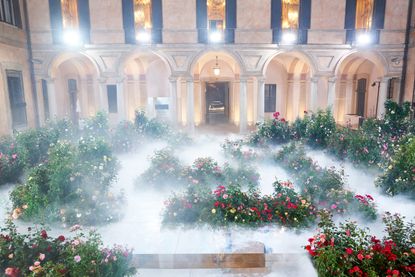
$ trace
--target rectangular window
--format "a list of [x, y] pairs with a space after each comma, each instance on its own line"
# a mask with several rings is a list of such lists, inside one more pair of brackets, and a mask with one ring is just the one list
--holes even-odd
[[108, 108], [109, 113], [116, 113], [118, 112], [117, 101], [117, 86], [115, 85], [107, 85], [108, 106]]
[[152, 0], [134, 0], [134, 23], [137, 40], [144, 42], [149, 42], [151, 38], [152, 20]]
[[264, 112], [269, 113], [275, 112], [276, 110], [276, 84], [265, 84], [264, 99]]
[[370, 30], [372, 26], [373, 15], [374, 11], [374, 0], [357, 0], [356, 3], [356, 8], [355, 29], [358, 30]]
[[2, 21], [7, 23], [18, 27], [21, 28], [21, 20], [20, 9], [18, 0], [0, 0], [0, 21]]
[[299, 28], [299, 18], [300, 4], [300, 0], [282, 0], [282, 28], [285, 29], [295, 30]]
[[223, 31], [225, 28], [225, 23], [226, 1], [224, 0], [207, 0], [207, 10], [208, 24], [209, 30], [219, 31]]
[[44, 116], [46, 120], [50, 118], [49, 101], [47, 86], [47, 81], [43, 79], [41, 80], [42, 90], [43, 102], [44, 112]]
[[10, 104], [12, 119], [12, 124], [13, 128], [18, 127], [23, 127], [27, 125], [26, 104], [24, 94], [22, 78], [22, 73], [19, 71], [6, 71], [7, 79], [8, 91]]
[[79, 26], [78, 5], [77, 0], [61, 0], [62, 19], [63, 29], [64, 30], [79, 30]]

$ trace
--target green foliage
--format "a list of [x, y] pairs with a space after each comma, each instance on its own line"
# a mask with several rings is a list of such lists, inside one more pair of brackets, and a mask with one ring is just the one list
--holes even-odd
[[273, 144], [280, 143], [284, 143], [290, 140], [291, 133], [289, 125], [287, 121], [283, 118], [279, 119], [279, 115], [281, 115], [277, 112], [273, 114], [273, 119], [258, 123], [256, 132], [253, 132], [248, 139], [251, 144], [257, 145], [261, 145], [269, 143]]
[[306, 126], [305, 133], [305, 137], [308, 143], [313, 146], [317, 146], [326, 147], [328, 143], [330, 137], [336, 129], [336, 124], [333, 116], [330, 110], [322, 111], [320, 110], [316, 113], [311, 114], [311, 116], [307, 115], [304, 118], [305, 124], [300, 124]]
[[121, 121], [111, 133], [111, 143], [113, 151], [118, 153], [125, 152], [130, 152], [137, 149], [140, 144], [140, 138], [138, 132], [137, 132], [133, 123], [129, 121]]
[[26, 183], [15, 188], [11, 194], [14, 210], [14, 217], [20, 217], [25, 220], [58, 221], [71, 224], [77, 223], [88, 224], [96, 224], [114, 220], [120, 216], [117, 212], [119, 197], [114, 197], [109, 191], [110, 186], [116, 178], [117, 168], [116, 160], [112, 156], [110, 148], [101, 140], [93, 138], [80, 139], [77, 146], [64, 141], [57, 142], [49, 151], [49, 156], [46, 162], [35, 167], [31, 170]]
[[295, 228], [300, 228], [308, 226], [315, 220], [315, 208], [300, 195], [294, 191], [292, 184], [288, 182], [282, 182], [276, 181], [274, 184], [274, 193], [271, 195], [262, 196], [256, 191], [252, 189], [247, 192], [241, 190], [239, 186], [219, 186], [215, 191], [199, 190], [191, 187], [182, 195], [173, 195], [166, 203], [166, 209], [163, 220], [164, 223], [183, 224], [206, 223], [215, 226], [225, 226], [231, 224], [236, 224], [246, 226], [257, 226], [272, 223]]
[[100, 138], [104, 140], [108, 141], [110, 136], [109, 129], [108, 117], [106, 113], [102, 112], [98, 112], [95, 116], [89, 118], [85, 120], [85, 125], [82, 131], [82, 135], [88, 137], [92, 136], [90, 137]]
[[298, 147], [293, 142], [277, 153], [274, 160], [283, 166], [287, 170], [292, 174], [296, 183], [300, 188], [303, 196], [314, 205], [320, 209], [327, 209], [335, 213], [343, 214], [353, 212], [359, 212], [361, 215], [370, 220], [376, 219], [376, 210], [372, 200], [366, 200], [368, 205], [363, 204], [364, 201], [359, 201], [359, 198], [354, 197], [353, 193], [345, 188], [345, 180], [343, 171], [337, 171], [333, 168], [322, 168], [316, 164], [313, 160], [307, 157], [302, 146]]
[[169, 133], [170, 130], [168, 125], [159, 121], [156, 119], [149, 119], [145, 116], [145, 112], [143, 111], [136, 111], [134, 124], [136, 128], [139, 133], [150, 138], [161, 138]]
[[45, 229], [41, 230], [29, 228], [28, 232], [19, 233], [14, 225], [9, 222], [6, 227], [0, 229], [0, 271], [5, 273], [8, 276], [39, 276], [52, 277], [59, 276], [115, 276], [119, 277], [124, 276], [133, 276], [136, 270], [128, 265], [132, 259], [132, 254], [130, 250], [120, 246], [115, 246], [112, 248], [103, 248], [101, 239], [97, 233], [92, 231], [85, 235], [82, 231], [78, 231], [72, 238], [66, 238], [61, 235], [56, 238], [50, 237]]
[[389, 160], [384, 169], [384, 173], [377, 179], [377, 185], [386, 193], [390, 195], [394, 195], [402, 193], [410, 194], [411, 196], [415, 196], [415, 136], [409, 136], [402, 139], [400, 143], [395, 148], [395, 154]]
[[226, 156], [231, 158], [237, 161], [237, 162], [245, 164], [257, 159], [257, 155], [253, 149], [248, 147], [242, 139], [237, 140], [233, 140], [225, 139], [225, 141], [221, 146]]
[[369, 230], [359, 228], [356, 223], [350, 222], [341, 223], [339, 226], [335, 225], [329, 215], [323, 213], [319, 224], [320, 230], [318, 234], [308, 240], [309, 244], [305, 248], [312, 258], [314, 264], [319, 276], [396, 276], [412, 276], [415, 271], [415, 250], [414, 246], [415, 230], [413, 223], [404, 223], [404, 218], [398, 215], [394, 215], [386, 214], [383, 220], [386, 227], [386, 235], [383, 239], [379, 239], [374, 236], [369, 235]]
[[0, 185], [7, 183], [13, 183], [18, 182], [20, 176], [22, 175], [24, 167], [24, 162], [20, 155], [20, 154], [11, 138], [5, 138], [0, 139]]

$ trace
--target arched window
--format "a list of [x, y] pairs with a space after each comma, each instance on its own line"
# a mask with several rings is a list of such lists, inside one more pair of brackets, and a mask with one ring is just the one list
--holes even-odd
[[356, 3], [356, 10], [355, 29], [358, 30], [370, 30], [372, 26], [372, 22], [374, 9], [374, 0], [357, 0]]
[[61, 0], [62, 19], [63, 29], [64, 30], [77, 30], [79, 29], [79, 25], [78, 10], [77, 0]]
[[295, 30], [299, 28], [299, 16], [300, 4], [300, 0], [282, 0], [282, 29], [286, 29]]
[[136, 32], [145, 31], [150, 31], [152, 28], [151, 5], [152, 6], [151, 0], [134, 0], [134, 18], [135, 28]]
[[223, 31], [225, 28], [226, 2], [225, 0], [207, 0], [207, 9], [208, 25], [208, 29], [214, 31]]

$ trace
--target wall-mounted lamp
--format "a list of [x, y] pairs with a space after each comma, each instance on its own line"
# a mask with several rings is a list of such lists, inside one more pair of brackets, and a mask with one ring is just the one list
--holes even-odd
[[218, 62], [218, 56], [216, 56], [216, 62], [214, 67], [213, 68], [213, 72], [215, 76], [219, 76], [220, 74], [220, 68]]

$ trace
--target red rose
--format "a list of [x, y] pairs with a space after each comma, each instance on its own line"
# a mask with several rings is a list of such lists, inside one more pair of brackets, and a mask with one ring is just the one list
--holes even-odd
[[346, 248], [346, 250], [345, 250], [348, 255], [349, 255], [353, 254], [353, 250], [350, 248]]
[[62, 242], [65, 241], [65, 237], [62, 235], [61, 234], [58, 238], [58, 240]]
[[357, 256], [357, 257], [361, 262], [364, 258], [364, 257], [360, 252]]
[[41, 236], [43, 239], [47, 239], [48, 236], [46, 231], [44, 230], [41, 231]]

